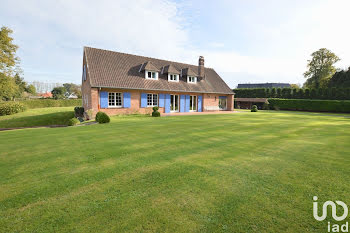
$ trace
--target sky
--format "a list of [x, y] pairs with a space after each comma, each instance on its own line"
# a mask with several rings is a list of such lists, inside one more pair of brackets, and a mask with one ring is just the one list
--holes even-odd
[[350, 66], [350, 35], [348, 13], [350, 6], [350, 0], [248, 0], [207, 1], [201, 0], [188, 1], [182, 0], [57, 0], [53, 1], [25, 0], [2, 0], [0, 11], [0, 26], [10, 27], [14, 32], [15, 43], [19, 46], [18, 55], [21, 60], [20, 66], [23, 70], [23, 76], [26, 81], [39, 81], [60, 83], [71, 82], [80, 84], [82, 75], [82, 65], [83, 47], [86, 46], [187, 63], [197, 65], [199, 55], [205, 56], [205, 66], [214, 68], [232, 89], [239, 83], [252, 83], [281, 82], [301, 84], [305, 81], [303, 74], [307, 69], [306, 65], [311, 53], [321, 48], [327, 48], [334, 52], [342, 60], [335, 64], [337, 68], [346, 69]]

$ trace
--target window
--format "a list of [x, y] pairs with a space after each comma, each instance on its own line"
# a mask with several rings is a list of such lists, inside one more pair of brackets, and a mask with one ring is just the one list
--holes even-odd
[[158, 72], [152, 71], [146, 71], [145, 74], [146, 75], [145, 78], [148, 79], [158, 80]]
[[111, 107], [122, 107], [122, 93], [118, 93], [110, 92], [108, 94], [108, 106]]
[[197, 81], [197, 77], [192, 76], [188, 76], [187, 81], [189, 83], [196, 83]]
[[179, 75], [177, 74], [168, 74], [168, 81], [177, 82], [179, 81]]
[[197, 96], [190, 96], [190, 109], [188, 110], [193, 111], [197, 111]]
[[83, 81], [86, 81], [86, 65], [84, 65], [83, 68]]
[[158, 106], [158, 94], [147, 94], [147, 107], [151, 107]]

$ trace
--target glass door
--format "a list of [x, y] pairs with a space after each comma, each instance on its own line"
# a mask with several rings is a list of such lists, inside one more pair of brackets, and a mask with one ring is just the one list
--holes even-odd
[[190, 96], [190, 111], [194, 112], [192, 111], [197, 111], [197, 96]]
[[170, 95], [170, 111], [173, 112], [178, 112], [179, 110], [179, 95]]
[[219, 109], [222, 110], [226, 110], [227, 108], [227, 98], [223, 96], [220, 96], [219, 99]]

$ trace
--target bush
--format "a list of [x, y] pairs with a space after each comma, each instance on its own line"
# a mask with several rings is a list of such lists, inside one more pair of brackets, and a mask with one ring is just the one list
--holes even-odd
[[106, 113], [102, 112], [99, 112], [97, 113], [95, 118], [98, 123], [108, 123], [110, 122], [110, 118], [109, 117]]
[[46, 99], [37, 99], [33, 100], [27, 100], [19, 101], [19, 103], [21, 103], [29, 109], [37, 108], [56, 107], [66, 107], [81, 106], [82, 104], [82, 100], [80, 99], [66, 99], [62, 100]]
[[350, 113], [350, 101], [344, 100], [318, 100], [296, 99], [268, 99], [269, 103], [272, 109], [291, 110], [305, 111], [326, 112], [335, 112]]
[[0, 116], [5, 115], [11, 115], [17, 113], [22, 112], [26, 110], [26, 107], [22, 104], [18, 102], [3, 102], [5, 103], [0, 103]]
[[256, 105], [252, 105], [251, 112], [258, 112], [258, 109]]
[[68, 126], [74, 126], [80, 123], [80, 121], [76, 118], [71, 118], [68, 122]]
[[153, 107], [152, 117], [160, 117], [160, 112], [157, 110], [160, 108], [156, 107]]
[[84, 107], [80, 107], [78, 106], [74, 108], [75, 116], [76, 117], [83, 117], [84, 115]]

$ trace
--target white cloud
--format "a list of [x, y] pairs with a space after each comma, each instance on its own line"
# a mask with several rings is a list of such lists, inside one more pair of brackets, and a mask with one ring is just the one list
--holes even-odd
[[[81, 78], [82, 46], [89, 46], [142, 55], [196, 64], [199, 55], [205, 55], [206, 65], [214, 68], [233, 87], [240, 82], [281, 82], [302, 83], [304, 79], [302, 75], [306, 68], [306, 62], [312, 52], [323, 47], [331, 49], [343, 60], [336, 65], [342, 68], [350, 67], [350, 49], [347, 11], [350, 7], [350, 0], [324, 0], [283, 2], [275, 0], [249, 2], [235, 1], [220, 2], [225, 9], [232, 9], [233, 15], [220, 15], [220, 9], [214, 8], [215, 12], [208, 11], [210, 15], [201, 15], [198, 6], [206, 6], [205, 2], [200, 1], [196, 3], [176, 2], [165, 0], [114, 1], [110, 0], [92, 1], [75, 0], [47, 1], [10, 0], [2, 4], [0, 11], [0, 18], [3, 23], [14, 29], [16, 41], [20, 47], [19, 54], [22, 59], [22, 65], [26, 79], [39, 80], [72, 81], [79, 82]], [[220, 17], [220, 20], [212, 21], [220, 24], [220, 28], [227, 30], [224, 34], [219, 34], [210, 39], [193, 37], [193, 30], [213, 31], [216, 25], [201, 25], [202, 19], [197, 17]], [[232, 22], [239, 26], [241, 34], [251, 38], [226, 38], [232, 29]], [[239, 47], [256, 49], [248, 51]]]
[[29, 76], [35, 80], [34, 74], [41, 79], [45, 79], [41, 73], [45, 73], [48, 79], [59, 79], [64, 77], [57, 76], [62, 70], [71, 71], [71, 79], [79, 83], [81, 73], [82, 51], [83, 46], [89, 46], [149, 56], [173, 59], [179, 59], [183, 57], [187, 46], [187, 32], [181, 25], [182, 18], [178, 11], [175, 3], [164, 0], [143, 0], [135, 2], [125, 1], [110, 1], [106, 0], [94, 1], [85, 1], [81, 0], [67, 1], [8, 1], [0, 11], [4, 18], [12, 20], [7, 22], [11, 28], [14, 28], [16, 41], [20, 45], [19, 54], [22, 58], [22, 65], [24, 69], [25, 77]]

